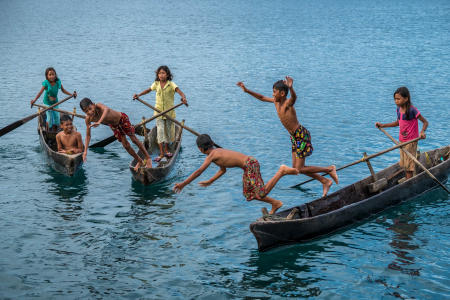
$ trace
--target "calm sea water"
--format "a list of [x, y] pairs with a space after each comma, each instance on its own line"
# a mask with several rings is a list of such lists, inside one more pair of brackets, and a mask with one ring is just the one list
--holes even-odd
[[[375, 121], [388, 122], [395, 120], [394, 90], [401, 85], [409, 86], [414, 104], [430, 122], [427, 138], [419, 144], [422, 151], [449, 144], [450, 4], [447, 0], [351, 1], [178, 1], [171, 3], [156, 1], [0, 1], [0, 80], [1, 128], [30, 114], [29, 102], [39, 91], [46, 67], [54, 66], [66, 89], [127, 113], [134, 124], [152, 112], [140, 103], [131, 101], [132, 94], [144, 90], [153, 82], [155, 68], [166, 63], [175, 75], [174, 80], [187, 96], [190, 106], [179, 108], [177, 118], [196, 130], [210, 134], [219, 145], [255, 156], [261, 162], [263, 178], [268, 181], [282, 163], [290, 164], [290, 140], [279, 121], [272, 105], [259, 102], [242, 92], [234, 83], [244, 81], [249, 88], [270, 96], [272, 83], [290, 74], [299, 97], [296, 106], [300, 121], [311, 131], [315, 151], [307, 163], [319, 165], [343, 165], [360, 158], [365, 150], [370, 155], [393, 145], [375, 126]], [[260, 253], [247, 225], [260, 216], [261, 202], [245, 202], [241, 192], [241, 170], [231, 170], [212, 186], [203, 189], [194, 182], [179, 194], [173, 194], [170, 188], [200, 166], [204, 158], [195, 146], [195, 137], [185, 132], [181, 156], [168, 180], [149, 188], [132, 181], [128, 166], [131, 158], [118, 143], [90, 152], [82, 171], [75, 178], [67, 178], [52, 171], [43, 160], [34, 120], [0, 138], [0, 299], [85, 299], [89, 298], [166, 299], [270, 299], [303, 297], [369, 299], [440, 299], [450, 297], [450, 235], [448, 195], [440, 190], [435, 190], [331, 236], [307, 243]], [[321, 185], [312, 182], [299, 190], [288, 187], [307, 178], [302, 176], [282, 178], [270, 195], [283, 201], [287, 207], [312, 200], [321, 194]], [[369, 175], [363, 164], [341, 171], [341, 185], [331, 187], [333, 191]], [[379, 170], [397, 161], [399, 153], [395, 151], [373, 160], [374, 169]], [[111, 135], [109, 128], [93, 129], [93, 142]], [[63, 110], [78, 107], [78, 99], [62, 104]], [[207, 179], [218, 170], [212, 166], [200, 178]], [[86, 126], [78, 119], [75, 123], [84, 136]], [[154, 93], [143, 98], [154, 104]], [[397, 137], [398, 129], [390, 129], [391, 134]]]

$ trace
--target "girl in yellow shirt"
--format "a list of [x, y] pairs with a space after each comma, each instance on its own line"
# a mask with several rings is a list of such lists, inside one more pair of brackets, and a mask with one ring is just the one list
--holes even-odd
[[[152, 83], [151, 87], [134, 96], [135, 99], [152, 91], [156, 91], [156, 108], [162, 111], [169, 109], [174, 106], [174, 95], [176, 91], [181, 97], [182, 102], [187, 105], [187, 101], [185, 95], [180, 89], [172, 80], [173, 75], [171, 74], [170, 70], [166, 65], [161, 66], [155, 71], [156, 75], [155, 81]], [[157, 118], [156, 122], [157, 130], [157, 138], [160, 150], [160, 155], [153, 160], [159, 162], [164, 156], [170, 158], [173, 154], [168, 151], [168, 144], [174, 142], [175, 138], [175, 127], [173, 122], [169, 120], [164, 115]], [[170, 117], [175, 118], [176, 116], [175, 110], [173, 110], [166, 114]], [[156, 110], [153, 115], [157, 114]]]

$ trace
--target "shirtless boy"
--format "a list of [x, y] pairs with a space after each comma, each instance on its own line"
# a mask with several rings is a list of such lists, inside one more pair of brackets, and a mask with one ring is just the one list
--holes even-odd
[[74, 129], [71, 117], [67, 115], [63, 115], [60, 119], [60, 125], [62, 129], [56, 136], [57, 147], [59, 152], [67, 154], [75, 154], [83, 152], [83, 146], [81, 134]]
[[[137, 154], [126, 139], [126, 135], [128, 135], [132, 141], [144, 154], [146, 158], [145, 168], [151, 168], [152, 166], [150, 156], [141, 142], [137, 138], [135, 135], [135, 128], [131, 124], [128, 117], [125, 113], [113, 110], [103, 104], [99, 103], [94, 104], [88, 97], [81, 100], [80, 105], [81, 109], [86, 113], [86, 134], [85, 149], [83, 155], [83, 160], [86, 161], [87, 152], [91, 136], [90, 132], [92, 127], [96, 127], [101, 124], [108, 125], [113, 131], [116, 138], [121, 142], [123, 146], [132, 157], [138, 161], [133, 170], [138, 171], [140, 167], [144, 165], [144, 162]], [[95, 122], [92, 125], [91, 122]]]
[[[273, 88], [273, 98], [267, 97], [246, 88], [243, 82], [236, 83], [245, 92], [251, 95], [261, 101], [274, 103], [279, 119], [291, 136], [292, 150], [292, 166], [301, 173], [311, 177], [321, 182], [323, 186], [323, 192], [322, 197], [326, 196], [332, 184], [332, 180], [326, 178], [318, 174], [320, 172], [325, 172], [329, 174], [334, 181], [338, 184], [338, 177], [336, 171], [336, 167], [333, 165], [327, 167], [307, 166], [305, 164], [306, 157], [312, 154], [313, 148], [311, 142], [311, 137], [309, 131], [298, 122], [296, 111], [294, 107], [297, 97], [293, 87], [293, 78], [286, 76], [286, 80], [280, 80], [274, 83]], [[288, 92], [290, 92], [291, 98], [287, 99]]]
[[227, 168], [239, 167], [244, 170], [243, 179], [243, 193], [248, 202], [254, 199], [272, 204], [270, 214], [275, 213], [284, 203], [267, 196], [282, 176], [289, 174], [298, 174], [298, 170], [282, 165], [274, 176], [265, 186], [261, 176], [259, 162], [254, 158], [238, 152], [221, 148], [215, 148], [212, 139], [206, 134], [202, 134], [197, 139], [197, 146], [202, 153], [207, 155], [206, 159], [199, 169], [192, 173], [185, 181], [175, 184], [173, 190], [178, 193], [187, 185], [199, 176], [213, 163], [220, 167], [219, 171], [212, 177], [208, 180], [199, 182], [200, 185], [205, 187], [210, 185], [225, 173]]

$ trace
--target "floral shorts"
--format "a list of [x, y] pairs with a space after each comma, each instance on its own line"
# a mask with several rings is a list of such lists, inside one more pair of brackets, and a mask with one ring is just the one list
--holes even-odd
[[118, 125], [117, 126], [109, 125], [111, 129], [112, 129], [117, 140], [121, 141], [122, 137], [126, 135], [130, 136], [135, 134], [135, 130], [134, 126], [130, 123], [128, 116], [124, 113], [121, 113], [121, 117]]
[[246, 197], [247, 201], [260, 198], [264, 198], [266, 195], [263, 181], [260, 172], [260, 166], [258, 161], [254, 157], [249, 157], [245, 162], [243, 178], [243, 195]]
[[299, 126], [291, 137], [292, 148], [292, 152], [296, 152], [296, 156], [299, 158], [303, 158], [311, 155], [313, 150], [313, 147], [311, 143], [311, 137], [309, 132], [306, 128], [301, 125], [299, 125]]

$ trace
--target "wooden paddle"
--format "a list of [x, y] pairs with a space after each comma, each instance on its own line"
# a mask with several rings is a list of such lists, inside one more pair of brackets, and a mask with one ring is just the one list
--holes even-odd
[[[184, 104], [185, 103], [179, 103], [171, 108], [159, 113], [156, 115], [152, 117], [142, 121], [139, 124], [135, 125], [135, 130], [139, 129], [139, 127], [143, 126], [149, 122], [160, 116], [165, 114], [180, 106]], [[95, 143], [88, 147], [91, 148], [95, 148], [104, 147], [109, 144], [115, 141], [116, 139], [114, 135], [113, 135], [109, 137], [96, 143]]]
[[[85, 115], [76, 114], [76, 113], [63, 110], [54, 108], [52, 110], [69, 115], [75, 116], [83, 119], [87, 118], [85, 116]], [[44, 109], [48, 107], [48, 106], [37, 104], [33, 104], [33, 106], [38, 106], [36, 107], [44, 108]]]
[[36, 113], [27, 117], [17, 121], [1, 129], [0, 130], [0, 137], [19, 127], [43, 113], [68, 100], [72, 98], [75, 95], [70, 95], [72, 96], [67, 97], [60, 101]]
[[[165, 116], [167, 119], [175, 123], [193, 134], [197, 136], [201, 135], [200, 134], [194, 130], [184, 125], [180, 122], [175, 119], [168, 116]], [[137, 100], [145, 105], [150, 108], [157, 112], [161, 112], [160, 110], [143, 100], [138, 97], [135, 99]], [[223, 148], [215, 143], [214, 142], [214, 146], [218, 148]]]
[[[411, 143], [419, 140], [421, 138], [419, 137], [414, 139], [397, 145], [379, 152], [378, 153], [367, 156], [364, 157], [359, 160], [353, 162], [338, 168], [335, 170], [338, 171], [346, 168], [360, 163], [381, 155], [394, 150]], [[295, 185], [291, 186], [291, 188], [295, 188], [300, 186], [304, 184], [316, 180], [314, 179], [310, 179], [308, 180]], [[327, 173], [322, 173], [324, 174], [319, 174], [322, 176], [330, 175]]]
[[[400, 150], [416, 163], [416, 164], [426, 172], [429, 177], [430, 177], [443, 188], [446, 192], [450, 194], [450, 191], [424, 166], [416, 159], [416, 157], [407, 151], [406, 151], [401, 148], [400, 149]], [[382, 128], [380, 127], [377, 128], [380, 130], [390, 139], [397, 145], [399, 145], [399, 142], [397, 141]]]

